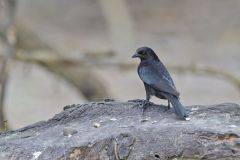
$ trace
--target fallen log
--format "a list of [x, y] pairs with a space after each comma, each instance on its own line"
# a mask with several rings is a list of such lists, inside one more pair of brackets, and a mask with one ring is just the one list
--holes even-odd
[[69, 105], [65, 107], [63, 111], [47, 121], [42, 121], [14, 131], [10, 131], [0, 134], [0, 159], [41, 160], [57, 159], [64, 160], [82, 160], [80, 159], [93, 160], [97, 159], [102, 160], [108, 159], [112, 160], [129, 159], [127, 160], [175, 159], [186, 159], [190, 160], [199, 159], [204, 159], [233, 160], [240, 159], [240, 108], [239, 104], [227, 103], [217, 105], [205, 106], [196, 105], [185, 107], [189, 110], [191, 121], [186, 121], [178, 120], [175, 115], [173, 110], [167, 110], [166, 106], [153, 104], [148, 107], [142, 115], [141, 100], [133, 100], [126, 102], [120, 102], [109, 100], [99, 102], [94, 102], [85, 104]]

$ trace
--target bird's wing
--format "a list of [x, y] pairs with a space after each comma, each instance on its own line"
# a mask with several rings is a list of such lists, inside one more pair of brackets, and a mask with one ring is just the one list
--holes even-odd
[[149, 85], [153, 88], [159, 91], [164, 92], [171, 93], [169, 94], [176, 95], [177, 97], [179, 96], [179, 92], [177, 92], [176, 88], [172, 79], [169, 73], [166, 69], [164, 65], [158, 62], [159, 63], [152, 63], [148, 65], [140, 66], [138, 70], [138, 73], [142, 81]]

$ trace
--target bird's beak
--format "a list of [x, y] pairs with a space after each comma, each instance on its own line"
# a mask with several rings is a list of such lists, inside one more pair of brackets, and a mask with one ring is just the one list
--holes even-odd
[[134, 58], [139, 57], [139, 55], [136, 51], [135, 54], [131, 57]]

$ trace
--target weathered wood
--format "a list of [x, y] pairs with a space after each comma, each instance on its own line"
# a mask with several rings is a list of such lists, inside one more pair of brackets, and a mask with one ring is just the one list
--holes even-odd
[[122, 159], [137, 160], [144, 159], [148, 160], [155, 159], [187, 159], [191, 160], [196, 159], [208, 159], [233, 160], [240, 159], [240, 106], [236, 104], [230, 103], [208, 106], [201, 106], [197, 105], [187, 107], [190, 113], [191, 121], [182, 121], [177, 119], [172, 109], [167, 111], [165, 106], [151, 104], [145, 111], [142, 116], [141, 100], [135, 100], [127, 102], [119, 102], [107, 100], [108, 101], [66, 106], [63, 111], [47, 121], [43, 121], [14, 131], [0, 134], [0, 159], [36, 159], [40, 160], [57, 159], [82, 159], [93, 160], [98, 159], [103, 160], [107, 159], [114, 160]]

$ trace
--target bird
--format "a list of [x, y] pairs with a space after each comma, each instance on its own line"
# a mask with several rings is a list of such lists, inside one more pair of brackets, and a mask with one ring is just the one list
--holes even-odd
[[140, 58], [140, 63], [137, 70], [138, 74], [144, 85], [146, 93], [146, 101], [144, 101], [143, 106], [146, 106], [147, 103], [150, 103], [151, 96], [155, 96], [161, 99], [165, 99], [168, 100], [168, 109], [170, 109], [170, 102], [173, 107], [178, 118], [185, 120], [189, 120], [189, 116], [186, 110], [181, 103], [179, 98], [180, 94], [177, 90], [175, 85], [170, 74], [164, 65], [160, 60], [156, 54], [151, 48], [147, 47], [141, 47], [136, 50], [136, 51], [132, 58]]

